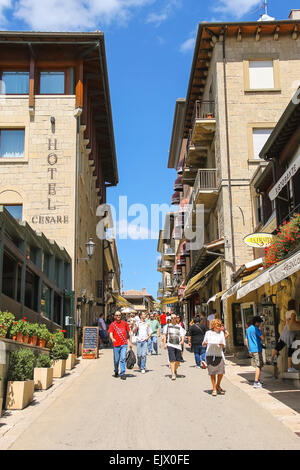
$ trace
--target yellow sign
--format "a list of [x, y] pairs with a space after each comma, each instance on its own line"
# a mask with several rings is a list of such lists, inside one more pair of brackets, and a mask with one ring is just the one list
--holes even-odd
[[247, 235], [244, 239], [245, 244], [252, 247], [260, 248], [264, 248], [268, 247], [274, 242], [275, 238], [275, 236], [271, 234], [267, 233], [252, 233], [254, 234]]

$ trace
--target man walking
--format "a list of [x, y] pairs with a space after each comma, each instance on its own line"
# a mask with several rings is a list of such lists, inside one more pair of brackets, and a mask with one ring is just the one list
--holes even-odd
[[113, 344], [114, 358], [114, 373], [115, 377], [119, 377], [119, 363], [120, 365], [120, 375], [122, 380], [126, 380], [126, 374], [125, 376], [126, 366], [127, 340], [127, 332], [129, 335], [129, 347], [132, 348], [131, 333], [129, 326], [127, 322], [122, 320], [121, 313], [122, 312], [116, 311], [114, 317], [114, 322], [112, 322], [108, 330], [110, 338]]
[[206, 352], [206, 348], [202, 345], [207, 329], [208, 331], [207, 325], [207, 321], [204, 313], [201, 313], [201, 318], [198, 317], [194, 318], [194, 324], [190, 328], [188, 334], [188, 345], [194, 353], [196, 365], [197, 368], [202, 368], [206, 369], [207, 365], [205, 361]]
[[164, 348], [168, 350], [168, 355], [171, 369], [172, 373], [172, 380], [176, 380], [177, 370], [180, 364], [181, 360], [181, 352], [185, 337], [186, 332], [181, 326], [180, 324], [177, 324], [177, 319], [176, 314], [171, 314], [171, 322], [165, 326], [163, 333]]
[[246, 345], [248, 348], [250, 354], [254, 359], [256, 368], [255, 377], [253, 388], [262, 388], [262, 384], [260, 381], [260, 376], [263, 365], [262, 346], [261, 342], [264, 338], [264, 333], [262, 328], [262, 324], [263, 320], [260, 316], [255, 316], [252, 321], [252, 325], [246, 329]]
[[107, 328], [104, 319], [104, 315], [102, 312], [99, 316], [98, 323], [99, 334], [100, 340], [100, 347], [103, 347], [107, 337]]
[[133, 332], [136, 336], [137, 348], [137, 357], [138, 365], [140, 369], [141, 373], [145, 373], [146, 366], [147, 348], [148, 341], [153, 332], [146, 321], [146, 314], [141, 312], [140, 320], [137, 326], [134, 327]]
[[148, 322], [148, 325], [152, 331], [152, 335], [150, 337], [148, 341], [148, 353], [150, 354], [154, 354], [152, 348], [152, 346], [155, 352], [157, 356], [158, 354], [158, 339], [156, 338], [160, 337], [160, 332], [161, 330], [159, 321], [155, 318], [153, 313], [150, 313], [150, 318]]

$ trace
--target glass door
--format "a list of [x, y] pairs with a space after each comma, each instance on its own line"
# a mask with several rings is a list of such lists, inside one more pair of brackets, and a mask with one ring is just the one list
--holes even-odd
[[245, 303], [241, 304], [241, 308], [242, 324], [244, 341], [245, 343], [246, 334], [245, 334], [248, 327], [252, 325], [252, 320], [253, 318], [256, 314], [256, 304], [253, 302], [248, 302], [250, 303]]

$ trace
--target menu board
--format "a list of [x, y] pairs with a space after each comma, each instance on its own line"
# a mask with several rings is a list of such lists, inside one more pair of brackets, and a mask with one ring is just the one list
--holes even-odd
[[83, 330], [83, 353], [82, 351], [83, 358], [88, 358], [92, 359], [98, 357], [99, 332], [99, 331], [98, 327], [84, 327]]

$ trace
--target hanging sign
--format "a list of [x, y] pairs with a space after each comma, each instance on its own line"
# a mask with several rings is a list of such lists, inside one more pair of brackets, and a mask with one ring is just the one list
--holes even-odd
[[295, 161], [291, 164], [287, 170], [274, 186], [269, 193], [269, 196], [270, 200], [274, 200], [279, 194], [281, 191], [287, 184], [290, 180], [297, 172], [300, 166], [300, 154], [299, 154]]
[[259, 248], [265, 248], [270, 246], [273, 242], [275, 240], [275, 236], [271, 234], [267, 233], [252, 233], [254, 234], [247, 235], [244, 239], [244, 243], [249, 246]]

